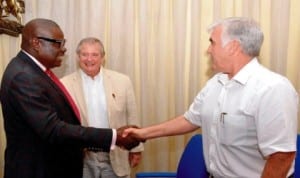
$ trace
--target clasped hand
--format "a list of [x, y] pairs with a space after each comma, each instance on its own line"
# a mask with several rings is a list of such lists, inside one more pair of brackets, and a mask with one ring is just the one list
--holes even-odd
[[129, 126], [124, 126], [117, 129], [117, 136], [116, 145], [120, 147], [121, 148], [125, 149], [130, 150], [135, 147], [139, 145], [140, 142], [145, 142], [145, 139], [143, 139], [136, 137], [132, 134], [129, 134], [124, 137], [123, 131], [129, 128], [138, 128], [137, 126], [133, 125], [127, 125]]

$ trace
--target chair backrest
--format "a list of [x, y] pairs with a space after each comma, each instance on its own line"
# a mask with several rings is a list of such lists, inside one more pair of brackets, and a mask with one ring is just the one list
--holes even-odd
[[205, 164], [203, 152], [202, 135], [200, 134], [195, 134], [190, 140], [186, 146], [179, 162], [177, 170], [177, 178], [207, 178], [209, 177]]
[[295, 162], [295, 166], [294, 177], [296, 178], [300, 177], [300, 136], [298, 133], [297, 138], [297, 149]]
[[189, 178], [209, 178], [208, 173], [206, 169], [203, 153], [202, 139], [202, 135], [198, 134], [197, 134], [193, 136], [192, 137], [187, 144], [181, 156], [179, 163], [178, 162], [177, 172], [140, 172], [136, 174], [136, 178]]

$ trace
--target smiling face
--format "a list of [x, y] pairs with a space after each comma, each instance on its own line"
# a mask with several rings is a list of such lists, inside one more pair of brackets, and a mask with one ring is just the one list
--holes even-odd
[[104, 54], [102, 54], [102, 48], [100, 44], [96, 42], [92, 43], [85, 42], [81, 44], [81, 45], [78, 52], [79, 61], [79, 65], [82, 70], [88, 75], [92, 77], [96, 76], [99, 73], [101, 66], [104, 62]]

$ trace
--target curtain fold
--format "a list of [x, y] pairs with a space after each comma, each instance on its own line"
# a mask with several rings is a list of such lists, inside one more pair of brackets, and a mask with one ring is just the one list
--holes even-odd
[[[25, 0], [24, 24], [34, 18], [48, 18], [57, 22], [65, 33], [67, 53], [62, 66], [53, 71], [61, 77], [74, 71], [77, 67], [77, 63], [75, 51], [77, 43], [83, 38], [93, 36], [102, 40], [106, 53], [106, 62], [105, 67], [121, 72], [129, 76], [133, 83], [137, 100], [142, 126], [146, 126], [165, 121], [186, 111], [196, 95], [211, 76], [210, 62], [206, 52], [209, 42], [207, 28], [214, 20], [231, 16], [244, 16], [253, 18], [259, 22], [265, 35], [264, 41], [260, 56], [261, 63], [272, 70], [287, 76], [292, 82], [299, 93], [300, 89], [299, 54], [300, 38], [300, 0], [245, 0], [241, 1], [233, 0], [157, 0], [62, 0], [58, 1], [38, 0]], [[193, 133], [185, 135], [146, 141], [142, 163], [132, 171], [176, 171], [178, 160], [187, 141]], [[20, 48], [20, 37], [12, 37], [2, 34], [0, 38], [0, 76], [2, 77], [3, 71], [11, 58], [16, 55]], [[3, 169], [4, 159], [5, 137], [3, 129], [0, 129], [0, 165]], [[4, 127], [1, 118], [0, 127]]]

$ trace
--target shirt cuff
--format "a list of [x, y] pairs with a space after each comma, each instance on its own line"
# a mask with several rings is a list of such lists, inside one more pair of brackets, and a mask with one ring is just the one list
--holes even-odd
[[116, 145], [117, 134], [116, 129], [112, 129], [112, 140], [110, 149], [113, 150], [115, 149]]

